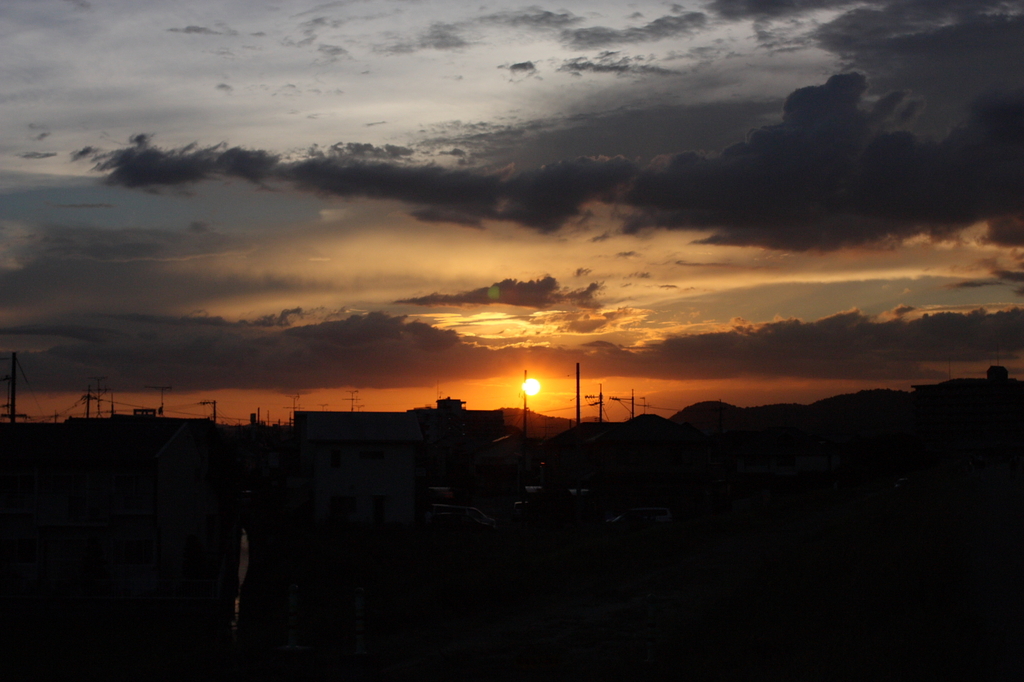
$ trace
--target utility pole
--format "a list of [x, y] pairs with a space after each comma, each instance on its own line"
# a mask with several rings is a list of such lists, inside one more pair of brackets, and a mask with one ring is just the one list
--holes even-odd
[[215, 425], [217, 422], [217, 400], [205, 400], [200, 402], [201, 405], [212, 405], [212, 419]]
[[599, 393], [596, 395], [588, 395], [584, 397], [589, 400], [596, 400], [596, 402], [589, 403], [590, 406], [599, 406], [598, 424], [603, 422], [603, 407], [604, 403], [603, 388], [603, 384], [599, 384]]
[[357, 405], [359, 389], [353, 390], [348, 390], [350, 397], [343, 400], [350, 401], [350, 411], [355, 412], [357, 407], [362, 407], [362, 405]]
[[10, 423], [15, 423], [17, 415], [16, 408], [16, 385], [17, 357], [16, 351], [11, 353], [11, 366], [10, 375], [4, 378], [9, 382], [8, 416]]
[[145, 387], [151, 389], [160, 390], [161, 400], [160, 406], [158, 411], [158, 415], [163, 416], [164, 412], [164, 392], [172, 389], [172, 386], [156, 386], [148, 385]]
[[580, 389], [580, 363], [576, 363], [576, 422], [578, 426], [581, 422], [581, 412]]
[[107, 391], [102, 386], [102, 381], [108, 378], [104, 376], [102, 377], [87, 377], [94, 380], [95, 380], [97, 388], [94, 398], [96, 405], [97, 418], [102, 416], [101, 403], [101, 396]]
[[[630, 409], [630, 419], [633, 419], [635, 416], [635, 390], [631, 388]], [[620, 404], [626, 399], [624, 398], [610, 396], [608, 400], [612, 400], [620, 402]]]

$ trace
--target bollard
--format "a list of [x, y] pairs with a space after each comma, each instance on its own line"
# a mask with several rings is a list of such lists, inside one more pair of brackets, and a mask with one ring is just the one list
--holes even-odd
[[289, 586], [289, 604], [288, 627], [288, 641], [286, 646], [289, 648], [297, 648], [298, 594], [298, 587], [295, 583]]
[[289, 586], [288, 606], [287, 637], [287, 644], [277, 647], [274, 662], [277, 668], [276, 674], [294, 681], [311, 679], [313, 672], [312, 668], [313, 664], [311, 647], [298, 645], [298, 586], [293, 584]]
[[647, 614], [646, 632], [647, 630], [646, 644], [647, 656], [644, 662], [650, 664], [654, 662], [655, 628], [655, 613], [653, 601], [653, 595], [648, 594], [646, 598]]
[[366, 654], [365, 639], [365, 625], [364, 621], [365, 601], [363, 588], [357, 588], [355, 591], [355, 624], [356, 642], [355, 651], [356, 655], [362, 655]]

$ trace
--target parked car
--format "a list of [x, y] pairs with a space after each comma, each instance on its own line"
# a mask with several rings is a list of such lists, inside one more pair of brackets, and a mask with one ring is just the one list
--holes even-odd
[[431, 525], [436, 525], [448, 527], [470, 527], [474, 524], [496, 530], [496, 521], [474, 507], [439, 504], [434, 504], [426, 516], [426, 522]]
[[633, 508], [620, 515], [613, 518], [608, 521], [610, 523], [622, 523], [641, 524], [650, 523], [671, 522], [673, 519], [671, 512], [668, 508], [648, 507], [643, 508]]

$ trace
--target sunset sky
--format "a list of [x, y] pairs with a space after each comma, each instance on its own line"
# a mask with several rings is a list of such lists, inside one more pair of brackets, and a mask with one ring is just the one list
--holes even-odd
[[[396, 0], [314, 2], [65, 0], [6, 0], [0, 8], [0, 355], [19, 352], [18, 410], [36, 418], [84, 414], [79, 398], [102, 377], [122, 411], [159, 405], [162, 385], [169, 414], [209, 414], [200, 401], [217, 400], [220, 417], [243, 420], [258, 409], [284, 421], [291, 407], [349, 410], [354, 389], [364, 410], [406, 410], [452, 395], [474, 410], [520, 405], [524, 369], [544, 385], [530, 407], [555, 416], [572, 417], [575, 363], [581, 363], [584, 393], [636, 398], [664, 416], [695, 401], [721, 399], [738, 405], [811, 401], [839, 393], [981, 376], [997, 360], [1024, 379], [1024, 48], [1024, 2], [980, 0], [712, 0], [708, 2], [561, 2], [557, 5]], [[623, 419], [626, 409], [613, 402], [609, 418]]]

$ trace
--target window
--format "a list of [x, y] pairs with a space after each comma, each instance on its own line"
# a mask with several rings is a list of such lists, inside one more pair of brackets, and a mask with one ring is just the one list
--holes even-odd
[[340, 468], [341, 464], [341, 450], [335, 449], [330, 451], [330, 464], [331, 468]]
[[356, 498], [352, 496], [331, 496], [330, 503], [329, 515], [331, 519], [340, 520], [347, 518], [347, 516], [356, 512]]
[[368, 460], [369, 459], [384, 459], [384, 451], [375, 450], [373, 451], [361, 451], [359, 454], [360, 459]]

